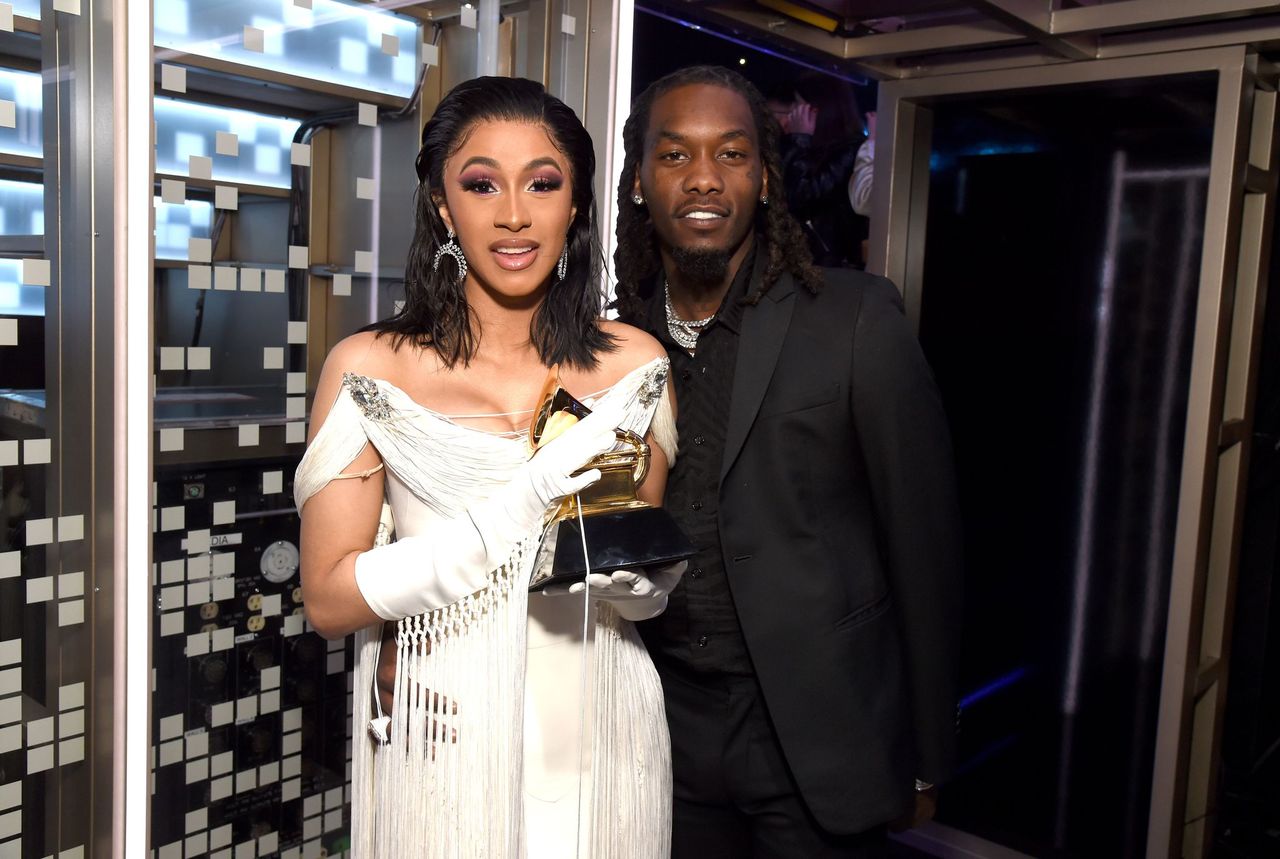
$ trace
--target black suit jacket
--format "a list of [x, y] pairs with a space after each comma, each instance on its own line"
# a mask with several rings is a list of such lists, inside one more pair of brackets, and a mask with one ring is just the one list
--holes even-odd
[[961, 541], [949, 435], [939, 396], [896, 289], [887, 280], [851, 270], [827, 269], [824, 289], [814, 296], [786, 275], [743, 317], [720, 485], [720, 535], [728, 578], [747, 646], [784, 753], [807, 806], [821, 825], [834, 833], [854, 833], [898, 817], [913, 804], [914, 778], [940, 783], [953, 770], [961, 587]]

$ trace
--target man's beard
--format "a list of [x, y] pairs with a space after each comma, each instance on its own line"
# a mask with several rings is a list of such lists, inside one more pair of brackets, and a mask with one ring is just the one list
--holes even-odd
[[673, 261], [680, 274], [682, 282], [692, 285], [713, 287], [722, 285], [727, 276], [730, 262], [730, 254], [727, 250], [672, 247], [670, 253]]

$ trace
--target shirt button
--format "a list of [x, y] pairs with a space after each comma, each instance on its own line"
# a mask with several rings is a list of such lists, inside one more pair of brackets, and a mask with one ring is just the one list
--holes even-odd
[[700, 579], [703, 574], [703, 570], [700, 568], [695, 568], [690, 572], [690, 576], [694, 579]]
[[694, 437], [693, 441], [695, 445], [703, 445], [705, 442], [705, 437], [702, 435], [698, 435]]
[[704, 635], [700, 636], [697, 643], [699, 648], [705, 648], [708, 643], [708, 636]]
[[701, 501], [695, 501], [690, 504], [692, 510], [697, 511], [701, 509], [703, 505]]

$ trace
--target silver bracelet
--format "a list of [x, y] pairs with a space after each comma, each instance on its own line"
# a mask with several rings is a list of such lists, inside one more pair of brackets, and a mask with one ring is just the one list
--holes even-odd
[[933, 783], [927, 782], [917, 778], [915, 781], [915, 789], [917, 793], [923, 793], [933, 789], [935, 785]]

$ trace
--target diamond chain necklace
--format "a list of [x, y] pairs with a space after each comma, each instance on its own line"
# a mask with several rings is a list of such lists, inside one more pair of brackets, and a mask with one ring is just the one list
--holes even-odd
[[695, 350], [700, 332], [716, 317], [714, 313], [706, 318], [699, 320], [685, 320], [678, 317], [672, 305], [668, 283], [664, 279], [665, 311], [668, 331], [677, 344], [687, 351], [691, 352]]

